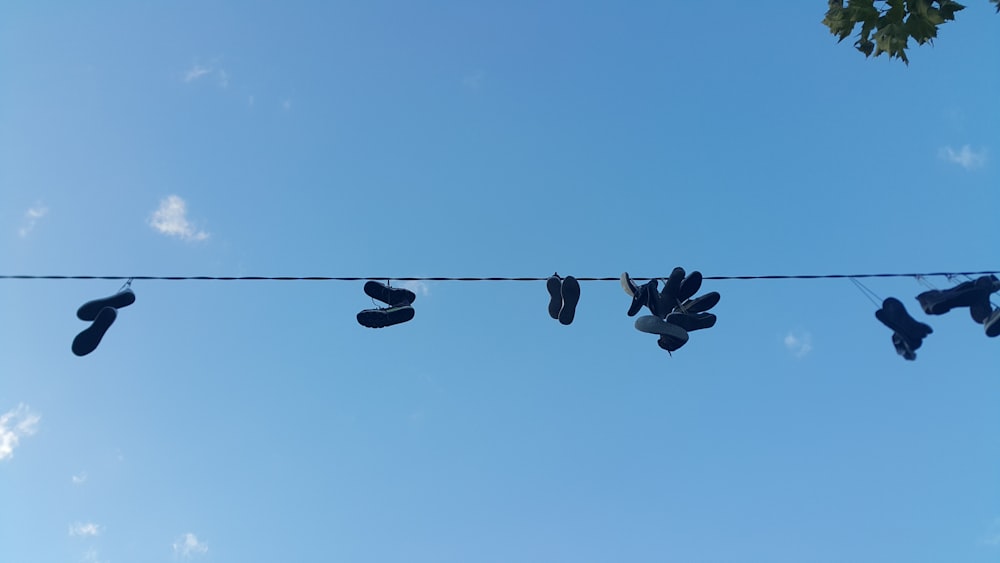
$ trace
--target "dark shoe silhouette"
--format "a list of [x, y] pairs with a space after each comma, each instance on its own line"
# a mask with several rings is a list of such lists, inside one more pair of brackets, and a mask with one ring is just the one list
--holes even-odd
[[666, 335], [678, 340], [682, 340], [686, 341], [688, 337], [686, 330], [679, 326], [665, 321], [655, 316], [649, 315], [637, 318], [634, 324], [637, 331], [660, 336]]
[[72, 352], [78, 356], [84, 356], [94, 351], [100, 343], [104, 335], [115, 320], [117, 316], [116, 308], [110, 307], [103, 307], [96, 315], [91, 326], [80, 333], [74, 338], [72, 345]]
[[689, 299], [673, 309], [676, 312], [699, 313], [708, 311], [715, 306], [719, 302], [721, 297], [719, 293], [713, 291], [693, 299]]
[[410, 305], [414, 302], [416, 297], [415, 293], [407, 289], [401, 288], [393, 288], [379, 282], [373, 281], [367, 281], [364, 286], [364, 291], [367, 295], [392, 307]]
[[676, 297], [679, 304], [689, 299], [695, 295], [702, 285], [703, 277], [699, 271], [693, 271], [682, 281], [679, 288]]
[[413, 307], [409, 305], [404, 305], [397, 307], [371, 309], [363, 310], [357, 314], [357, 321], [363, 326], [370, 328], [382, 328], [406, 322], [411, 320], [415, 317], [415, 312]]
[[113, 295], [105, 298], [89, 301], [80, 307], [77, 312], [77, 316], [80, 320], [87, 321], [94, 321], [97, 317], [100, 311], [106, 307], [110, 307], [114, 309], [119, 309], [125, 307], [134, 303], [136, 299], [134, 293], [129, 287]]
[[1000, 308], [998, 308], [993, 310], [984, 322], [985, 333], [989, 337], [997, 337], [1000, 333]]
[[984, 303], [988, 303], [990, 294], [1000, 290], [1000, 282], [995, 275], [981, 277], [973, 281], [967, 281], [946, 290], [929, 290], [918, 295], [917, 299], [926, 313], [932, 315], [942, 315], [957, 307], [964, 307], [977, 308], [973, 313], [974, 320], [981, 311]]
[[672, 352], [677, 350], [685, 344], [687, 343], [688, 339], [686, 333], [683, 338], [679, 338], [672, 335], [661, 335], [657, 342], [658, 346], [672, 354]]
[[912, 361], [916, 359], [916, 355], [909, 342], [897, 333], [894, 332], [892, 336], [892, 341], [897, 353], [905, 359]]
[[904, 305], [897, 299], [890, 297], [884, 300], [882, 308], [876, 311], [875, 315], [877, 319], [889, 328], [894, 331], [893, 341], [899, 354], [908, 359], [915, 359], [915, 352], [922, 344], [923, 339], [934, 331], [931, 327], [912, 318], [906, 310]]
[[686, 273], [684, 269], [680, 267], [675, 267], [672, 271], [669, 277], [665, 282], [663, 290], [659, 295], [659, 302], [661, 306], [662, 314], [658, 315], [662, 318], [682, 301], [684, 301], [678, 298], [681, 286], [684, 280]]
[[546, 282], [546, 287], [550, 297], [550, 301], [548, 307], [548, 312], [553, 319], [559, 319], [559, 314], [563, 304], [562, 291], [562, 279], [556, 275], [552, 275]]
[[579, 283], [573, 276], [568, 276], [562, 281], [561, 288], [561, 308], [558, 313], [558, 319], [561, 324], [566, 325], [571, 324], [575, 316], [575, 310], [580, 298], [581, 290]]
[[632, 303], [628, 311], [628, 316], [634, 316], [646, 305], [654, 315], [659, 311], [658, 292], [658, 280], [652, 279], [646, 283], [639, 287], [637, 292], [634, 294]]
[[665, 322], [678, 326], [689, 332], [692, 331], [705, 329], [713, 327], [717, 321], [717, 317], [713, 314], [709, 313], [692, 313], [672, 312], [666, 316]]

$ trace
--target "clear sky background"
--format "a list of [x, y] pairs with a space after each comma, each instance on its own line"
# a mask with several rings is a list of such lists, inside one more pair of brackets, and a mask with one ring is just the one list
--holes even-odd
[[[675, 265], [712, 275], [1000, 270], [997, 230], [1000, 204], [1000, 18], [985, 0], [970, 0], [933, 46], [911, 49], [911, 64], [865, 57], [820, 25], [826, 3], [668, 2], [295, 2], [43, 3], [5, 1], [0, 30], [0, 274], [387, 276], [666, 276]], [[135, 282], [136, 304], [123, 310], [96, 352], [80, 359], [70, 352], [79, 304], [118, 291], [116, 281], [0, 281], [0, 561], [7, 562], [672, 562], [996, 562], [1000, 549], [1000, 339], [989, 339], [964, 311], [928, 318], [913, 297], [926, 288], [911, 278], [866, 281], [876, 295], [897, 297], [933, 330], [913, 363], [898, 357], [872, 303], [847, 280], [705, 282], [704, 291], [721, 291], [717, 323], [670, 357], [625, 314], [630, 301], [616, 282], [584, 282], [575, 323], [566, 327], [549, 318], [543, 282], [417, 283], [414, 321], [377, 331], [360, 327], [354, 314], [373, 305], [358, 282]]]

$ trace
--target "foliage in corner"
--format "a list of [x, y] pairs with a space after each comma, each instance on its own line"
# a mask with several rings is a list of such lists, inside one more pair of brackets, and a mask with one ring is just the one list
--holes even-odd
[[[846, 0], [828, 0], [829, 7], [823, 22], [840, 41], [850, 36], [860, 24], [860, 29], [855, 47], [867, 56], [887, 53], [890, 58], [898, 58], [908, 65], [906, 51], [910, 37], [920, 45], [933, 41], [941, 24], [955, 19], [955, 13], [964, 9], [963, 5], [951, 0]], [[989, 0], [994, 3], [1000, 13], [1000, 0]]]

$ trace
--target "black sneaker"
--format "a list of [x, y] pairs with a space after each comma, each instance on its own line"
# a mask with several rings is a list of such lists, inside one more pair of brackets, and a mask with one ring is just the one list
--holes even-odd
[[562, 307], [562, 279], [557, 275], [552, 275], [546, 282], [546, 287], [550, 297], [550, 301], [548, 307], [548, 312], [553, 319], [559, 319], [560, 310]]
[[401, 288], [393, 288], [376, 281], [367, 281], [364, 286], [364, 290], [367, 295], [392, 307], [410, 305], [414, 302], [416, 297], [415, 293], [407, 289]]
[[946, 290], [929, 290], [918, 295], [917, 299], [926, 313], [932, 315], [942, 315], [957, 307], [977, 307], [980, 311], [983, 303], [989, 301], [990, 294], [1000, 290], [1000, 282], [995, 275], [981, 277], [973, 281], [967, 281]]
[[650, 297], [650, 284], [652, 284], [655, 289], [656, 282], [655, 280], [651, 280], [647, 283], [637, 287], [633, 294], [633, 299], [629, 309], [627, 315], [631, 317], [636, 315], [643, 307], [648, 305]]
[[985, 333], [989, 337], [997, 337], [1000, 333], [1000, 308], [998, 308], [993, 310], [989, 317], [984, 322]]
[[564, 325], [571, 324], [575, 316], [575, 310], [580, 298], [581, 290], [579, 283], [573, 276], [568, 276], [562, 281], [561, 288], [561, 299], [562, 305], [558, 314], [558, 321]]
[[892, 341], [897, 353], [905, 359], [912, 361], [917, 358], [911, 343], [897, 333], [894, 332], [892, 336]]
[[411, 320], [415, 317], [415, 312], [413, 307], [409, 305], [405, 305], [397, 307], [371, 309], [363, 310], [357, 314], [357, 321], [363, 326], [370, 328], [382, 328], [406, 322]]
[[682, 339], [675, 336], [666, 334], [660, 336], [657, 342], [658, 346], [663, 349], [672, 354], [672, 352], [677, 350], [687, 343], [688, 339], [686, 333]]
[[125, 307], [134, 303], [136, 299], [133, 291], [129, 287], [112, 296], [87, 302], [78, 309], [77, 316], [80, 320], [87, 321], [94, 321], [102, 309], [106, 307], [110, 307], [114, 309], [119, 309]]
[[705, 312], [713, 308], [719, 302], [721, 297], [718, 292], [713, 291], [693, 299], [689, 299], [684, 302], [673, 309], [675, 312], [698, 313]]
[[[876, 311], [875, 315], [877, 319], [889, 328], [894, 331], [893, 341], [899, 354], [908, 359], [915, 359], [914, 351], [920, 348], [924, 338], [933, 332], [931, 327], [912, 318], [906, 310], [904, 305], [897, 299], [890, 297], [884, 300], [882, 308]], [[904, 353], [902, 344], [906, 344], [905, 349], [909, 351]]]
[[106, 332], [116, 319], [117, 315], [116, 309], [112, 307], [104, 307], [97, 314], [91, 326], [80, 333], [74, 338], [72, 345], [72, 352], [78, 356], [84, 356], [94, 351], [101, 341]]
[[679, 304], [693, 297], [701, 287], [703, 279], [702, 274], [698, 271], [693, 271], [681, 282], [676, 297]]
[[639, 291], [639, 287], [631, 278], [627, 272], [623, 272], [620, 278], [620, 282], [623, 289], [630, 297], [634, 297]]
[[662, 318], [682, 301], [678, 296], [686, 274], [684, 269], [680, 267], [675, 267], [672, 271], [669, 277], [665, 282], [663, 290], [659, 295], [659, 301], [662, 314], [656, 315]]
[[709, 313], [689, 313], [673, 312], [668, 314], [665, 320], [666, 322], [680, 327], [687, 331], [691, 331], [705, 329], [713, 327], [717, 321], [717, 317], [713, 314]]

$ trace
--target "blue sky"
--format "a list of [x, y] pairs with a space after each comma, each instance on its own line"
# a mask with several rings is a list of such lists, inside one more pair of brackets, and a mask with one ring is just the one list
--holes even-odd
[[[1000, 20], [987, 1], [971, 2], [933, 46], [911, 49], [911, 64], [864, 57], [822, 27], [823, 2], [792, 2], [769, 12], [754, 4], [490, 2], [365, 3], [175, 2], [165, 5], [8, 2], [0, 29], [0, 274], [386, 276], [666, 276], [675, 265], [713, 275], [997, 270]], [[999, 346], [961, 311], [929, 318], [912, 298], [926, 288], [911, 278], [866, 281], [879, 297], [895, 296], [933, 330], [913, 363], [898, 358], [871, 302], [848, 281], [705, 281], [704, 290], [721, 292], [717, 323], [670, 357], [625, 314], [630, 301], [615, 282], [584, 282], [575, 322], [566, 327], [548, 317], [544, 282], [417, 282], [414, 321], [377, 331], [358, 326], [354, 314], [373, 305], [358, 282], [135, 282], [136, 304], [122, 310], [97, 351], [81, 359], [70, 353], [80, 303], [116, 292], [118, 281], [0, 281], [0, 500], [0, 562], [66, 561], [655, 562], [993, 562], [1000, 556]]]

